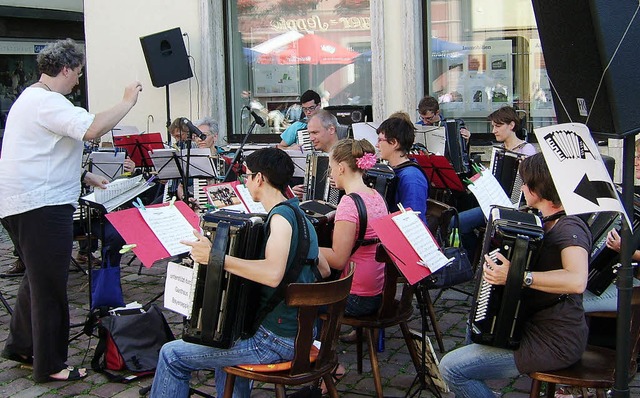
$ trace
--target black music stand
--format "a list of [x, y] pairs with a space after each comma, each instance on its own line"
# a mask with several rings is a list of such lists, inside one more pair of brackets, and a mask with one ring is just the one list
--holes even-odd
[[113, 135], [113, 142], [115, 147], [124, 149], [137, 167], [148, 169], [152, 166], [152, 163], [148, 153], [153, 150], [163, 149], [164, 145], [160, 133], [146, 133], [148, 134], [132, 135], [123, 135], [121, 136]]
[[110, 181], [122, 174], [124, 170], [123, 167], [126, 154], [124, 152], [116, 151], [117, 152], [110, 151], [106, 152], [93, 152], [89, 155], [87, 165], [90, 172], [106, 178]]

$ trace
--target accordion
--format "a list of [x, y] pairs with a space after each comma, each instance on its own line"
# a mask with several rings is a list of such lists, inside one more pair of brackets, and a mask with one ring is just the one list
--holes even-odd
[[506, 257], [511, 263], [505, 285], [491, 285], [482, 278], [482, 268], [477, 273], [476, 287], [471, 315], [469, 321], [472, 342], [498, 347], [514, 349], [518, 347], [521, 337], [524, 320], [521, 311], [521, 293], [524, 273], [529, 269], [530, 265], [537, 260], [538, 252], [544, 236], [541, 220], [536, 215], [498, 207], [494, 207], [491, 211], [489, 220], [485, 234], [482, 254], [494, 255], [498, 251]]
[[374, 188], [384, 198], [386, 198], [388, 188], [395, 177], [395, 172], [389, 165], [382, 163], [376, 163], [373, 167], [365, 171], [363, 178], [365, 184], [371, 188]]
[[311, 142], [310, 137], [309, 131], [307, 129], [297, 130], [297, 137], [298, 143], [301, 147], [304, 152], [312, 152], [314, 149], [313, 143]]
[[501, 148], [494, 146], [491, 159], [490, 170], [500, 184], [507, 195], [513, 204], [519, 204], [522, 196], [522, 191], [523, 181], [519, 173], [519, 166], [521, 162], [527, 156]]
[[459, 119], [446, 119], [446, 129], [445, 154], [449, 159], [457, 174], [466, 173], [469, 171], [469, 166], [465, 148], [466, 144], [460, 133], [460, 129], [464, 126], [464, 122]]
[[299, 206], [306, 216], [311, 221], [318, 238], [318, 243], [320, 247], [332, 247], [332, 238], [335, 220], [336, 206], [323, 201], [313, 200], [301, 202]]
[[329, 169], [329, 155], [325, 153], [312, 152], [307, 154], [306, 163], [306, 168], [304, 182], [305, 192], [303, 196], [303, 200], [321, 200], [336, 205], [338, 204], [340, 196], [340, 191], [330, 186]]
[[[586, 221], [593, 236], [592, 247], [590, 255], [587, 289], [597, 295], [601, 295], [616, 278], [620, 260], [619, 253], [611, 249], [606, 246], [606, 239], [609, 232], [614, 229], [620, 231], [622, 220], [621, 214], [616, 212], [601, 212], [591, 214]], [[640, 196], [634, 194], [634, 198], [633, 231], [640, 231]]]
[[[260, 290], [259, 284], [241, 277], [229, 273], [224, 270], [224, 257], [218, 259], [212, 258], [208, 264], [194, 264], [193, 269], [192, 296], [193, 302], [190, 316], [187, 320], [183, 335], [183, 340], [193, 343], [221, 348], [229, 348], [237, 339], [250, 332], [257, 314]], [[260, 254], [264, 238], [263, 225], [265, 215], [244, 214], [228, 211], [221, 210], [205, 215], [203, 221], [203, 231], [213, 241], [213, 247], [227, 254], [246, 259], [257, 259]]]

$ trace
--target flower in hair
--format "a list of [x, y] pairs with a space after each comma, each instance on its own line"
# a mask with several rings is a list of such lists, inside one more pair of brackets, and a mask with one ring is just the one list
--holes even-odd
[[365, 153], [364, 155], [356, 160], [356, 164], [359, 168], [363, 170], [367, 170], [371, 168], [375, 165], [377, 161], [376, 156], [372, 153]]

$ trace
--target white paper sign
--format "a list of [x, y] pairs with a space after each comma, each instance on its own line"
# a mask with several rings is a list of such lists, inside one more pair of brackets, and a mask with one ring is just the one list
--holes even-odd
[[596, 212], [611, 211], [619, 212], [624, 214], [628, 224], [631, 225], [614, 185], [603, 162], [600, 154], [587, 126], [583, 124], [573, 123], [568, 123], [533, 129], [550, 172], [566, 213], [570, 215]]
[[172, 256], [188, 252], [190, 251], [190, 247], [180, 243], [181, 240], [192, 241], [197, 240], [193, 233], [194, 228], [185, 218], [175, 206], [165, 206], [161, 207], [144, 208], [139, 210], [142, 217], [170, 255]]
[[235, 187], [242, 201], [245, 205], [249, 213], [255, 213], [266, 214], [267, 212], [262, 203], [254, 201], [247, 187], [243, 184], [237, 184]]
[[406, 238], [421, 259], [421, 264], [429, 269], [433, 273], [454, 259], [447, 259], [439, 249], [434, 239], [425, 226], [415, 213], [411, 211], [407, 211], [394, 216], [392, 219]]
[[192, 304], [193, 304], [192, 289], [193, 269], [189, 267], [179, 264], [173, 262], [169, 262], [167, 268], [167, 272], [165, 284], [164, 299], [164, 307], [185, 316], [191, 316]]

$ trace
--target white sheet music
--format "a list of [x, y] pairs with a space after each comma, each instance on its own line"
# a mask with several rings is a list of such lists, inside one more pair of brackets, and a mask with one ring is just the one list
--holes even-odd
[[193, 227], [180, 212], [175, 206], [163, 206], [161, 207], [145, 208], [139, 210], [141, 215], [163, 246], [171, 256], [188, 252], [191, 248], [180, 243], [181, 240], [192, 241], [196, 241], [196, 237], [193, 234]]
[[254, 201], [247, 187], [243, 184], [236, 184], [235, 188], [238, 194], [245, 205], [249, 213], [259, 213], [266, 214], [267, 212], [262, 203]]
[[513, 204], [508, 196], [507, 196], [502, 187], [495, 177], [489, 169], [484, 169], [482, 173], [471, 178], [473, 184], [468, 185], [469, 190], [474, 194], [486, 218], [488, 219], [491, 206], [496, 205], [512, 208], [516, 208], [518, 205]]
[[406, 211], [391, 218], [395, 223], [421, 259], [422, 265], [427, 267], [432, 273], [444, 266], [454, 259], [447, 259], [439, 249], [434, 239], [422, 222], [414, 212]]

